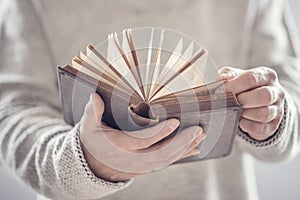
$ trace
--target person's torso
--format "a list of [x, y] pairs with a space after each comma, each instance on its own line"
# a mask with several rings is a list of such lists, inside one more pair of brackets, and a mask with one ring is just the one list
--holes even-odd
[[[214, 0], [184, 0], [162, 1], [132, 0], [123, 1], [109, 0], [98, 1], [98, 0], [83, 1], [77, 0], [53, 1], [39, 0], [42, 15], [42, 19], [54, 56], [55, 63], [61, 66], [71, 62], [72, 57], [78, 54], [89, 43], [97, 44], [106, 38], [108, 33], [121, 31], [126, 28], [145, 27], [153, 26], [173, 29], [181, 32], [193, 38], [206, 48], [218, 66], [228, 65], [235, 66], [242, 66], [243, 48], [245, 18], [247, 11], [247, 1], [229, 0], [218, 1]], [[253, 176], [251, 158], [244, 155], [236, 144], [232, 154], [226, 158], [187, 164], [175, 165], [161, 171], [138, 177], [129, 188], [109, 196], [103, 199], [239, 199], [256, 198], [256, 191], [252, 180]]]
[[229, 65], [239, 66], [241, 62], [241, 55], [243, 46], [245, 18], [247, 7], [247, 1], [228, 0], [224, 1], [210, 0], [211, 1], [203, 0], [196, 1], [188, 0], [183, 0], [163, 1], [155, 2], [143, 0], [136, 0], [120, 1], [112, 0], [98, 1], [94, 0], [88, 1], [71, 0], [61, 1], [56, 0], [50, 1], [41, 0], [40, 3], [43, 15], [42, 19], [49, 38], [49, 42], [53, 50], [56, 62], [59, 66], [70, 62], [73, 56], [78, 55], [79, 50], [84, 50], [88, 43], [98, 44], [105, 39], [109, 33], [115, 32], [119, 32], [126, 28], [147, 27], [151, 26], [169, 28], [183, 33], [194, 39], [206, 48], [216, 62], [218, 66]]

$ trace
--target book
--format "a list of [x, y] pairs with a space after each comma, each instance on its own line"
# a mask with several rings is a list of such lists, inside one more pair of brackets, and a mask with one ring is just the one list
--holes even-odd
[[173, 134], [189, 126], [200, 125], [208, 137], [198, 146], [201, 150], [200, 156], [193, 156], [180, 162], [196, 161], [209, 158], [216, 158], [225, 156], [230, 153], [242, 110], [233, 93], [224, 92], [215, 93], [216, 89], [222, 87], [225, 80], [215, 80], [207, 83], [204, 78], [207, 62], [209, 58], [208, 51], [189, 38], [172, 30], [151, 27], [142, 29], [127, 29], [120, 33], [109, 34], [107, 39], [96, 47], [89, 43], [86, 49], [86, 53], [80, 52], [79, 56], [75, 56], [72, 60], [72, 65], [67, 65], [63, 67], [58, 67], [60, 93], [65, 121], [73, 125], [79, 122], [84, 112], [85, 107], [91, 93], [96, 92], [101, 96], [105, 104], [105, 109], [102, 121], [113, 128], [129, 131], [137, 130], [152, 126], [164, 120], [171, 118], [176, 118], [180, 120], [180, 127]]

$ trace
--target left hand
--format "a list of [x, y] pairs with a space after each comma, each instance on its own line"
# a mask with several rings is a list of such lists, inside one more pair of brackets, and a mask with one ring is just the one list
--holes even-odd
[[220, 77], [228, 80], [225, 84], [225, 90], [236, 94], [237, 99], [244, 109], [239, 125], [241, 129], [254, 139], [259, 140], [265, 140], [274, 134], [278, 128], [282, 119], [284, 110], [284, 91], [278, 80], [276, 72], [270, 68], [264, 67], [259, 67], [247, 70], [228, 67], [224, 67], [219, 70]]

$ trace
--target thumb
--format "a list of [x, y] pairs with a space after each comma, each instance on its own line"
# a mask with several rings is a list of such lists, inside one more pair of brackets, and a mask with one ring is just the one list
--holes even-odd
[[88, 123], [92, 124], [97, 123], [97, 125], [101, 125], [102, 115], [103, 115], [105, 106], [103, 101], [99, 95], [95, 93], [92, 93], [88, 102], [86, 105], [83, 117], [82, 116], [82, 120], [84, 123]]
[[96, 93], [93, 93], [91, 94], [92, 98], [94, 111], [96, 119], [99, 123], [101, 123], [102, 117], [104, 112], [105, 106], [103, 101], [101, 97]]

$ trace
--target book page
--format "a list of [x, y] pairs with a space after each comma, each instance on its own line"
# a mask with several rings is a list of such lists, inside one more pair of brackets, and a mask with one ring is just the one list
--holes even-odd
[[80, 64], [81, 63], [75, 62], [77, 61], [73, 59], [72, 62], [72, 67], [79, 71], [84, 73], [89, 76], [104, 83], [113, 87], [115, 87], [115, 83], [109, 81], [102, 77], [101, 74], [98, 74], [88, 69]]
[[[156, 90], [151, 98], [151, 100], [153, 100], [162, 96], [184, 90], [193, 88], [205, 84], [205, 81], [203, 77], [202, 78], [203, 71], [207, 61], [208, 55], [207, 51], [200, 49], [187, 61], [182, 58], [182, 57], [178, 59], [177, 66], [175, 67], [176, 71], [172, 73], [168, 73], [171, 74], [165, 82], [163, 82], [163, 86], [162, 86]], [[189, 54], [192, 52], [191, 48], [191, 44], [185, 52], [187, 56]], [[180, 63], [181, 67], [178, 67]]]
[[160, 38], [157, 50], [156, 51], [154, 63], [152, 64], [149, 62], [150, 65], [148, 65], [150, 69], [150, 72], [149, 77], [150, 75], [149, 86], [147, 96], [147, 100], [150, 100], [151, 95], [154, 88], [154, 86], [156, 86], [160, 72], [161, 66], [160, 68], [161, 60], [162, 49], [161, 49], [164, 37], [164, 31], [161, 31]]
[[[99, 70], [101, 74], [104, 73], [108, 75], [114, 79], [117, 80], [119, 79], [117, 75], [108, 67], [101, 61], [101, 65], [99, 65], [100, 62], [95, 61], [91, 59], [91, 57], [86, 56], [83, 52], [80, 51], [80, 58], [97, 69]], [[94, 53], [90, 53], [90, 55], [94, 54], [93, 55], [92, 57], [96, 56], [95, 55]], [[107, 67], [102, 67], [105, 66]], [[97, 60], [96, 58], [95, 60]]]
[[112, 34], [111, 33], [108, 37], [108, 42], [107, 59], [109, 63], [113, 66], [132, 87], [133, 89], [137, 91], [140, 96], [143, 97], [143, 94], [141, 93], [140, 86], [137, 80], [137, 79], [132, 72], [131, 68], [126, 61], [122, 55], [114, 39], [114, 35]]
[[190, 93], [196, 88], [206, 84], [205, 80], [203, 76], [208, 58], [208, 52], [191, 39], [174, 32], [159, 28], [147, 28], [143, 29], [137, 29], [133, 33], [129, 28], [118, 34], [116, 33], [109, 34], [107, 40], [99, 44], [98, 49], [88, 44], [86, 54], [80, 51], [80, 56], [73, 60], [74, 68], [79, 69], [90, 76], [108, 82], [115, 87], [119, 87], [129, 92], [134, 92], [144, 100], [150, 102], [173, 93], [191, 90]]

